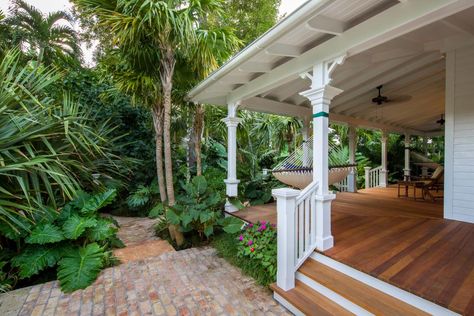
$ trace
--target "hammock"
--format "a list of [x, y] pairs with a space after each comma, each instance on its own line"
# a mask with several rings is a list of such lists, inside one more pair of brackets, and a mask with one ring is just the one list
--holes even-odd
[[[276, 166], [272, 171], [273, 176], [280, 181], [295, 188], [303, 189], [313, 181], [313, 160], [312, 137], [299, 147], [288, 157]], [[356, 167], [356, 164], [347, 164], [347, 156], [340, 147], [330, 146], [329, 153], [329, 185], [337, 184], [345, 179], [352, 169]]]

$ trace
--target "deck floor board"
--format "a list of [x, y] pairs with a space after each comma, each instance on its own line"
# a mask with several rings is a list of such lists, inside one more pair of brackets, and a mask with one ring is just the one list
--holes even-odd
[[[335, 240], [335, 247], [323, 253], [334, 259], [462, 314], [474, 316], [474, 224], [443, 219], [443, 207], [441, 199], [434, 202], [401, 198], [397, 198], [397, 188], [379, 188], [363, 190], [358, 193], [339, 193], [332, 205], [332, 230]], [[266, 221], [277, 223], [276, 207], [274, 203], [256, 207], [250, 207], [233, 214], [249, 222]]]

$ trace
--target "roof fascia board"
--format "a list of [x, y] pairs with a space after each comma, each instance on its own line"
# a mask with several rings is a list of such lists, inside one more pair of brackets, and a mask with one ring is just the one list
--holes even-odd
[[238, 53], [189, 92], [187, 96], [191, 101], [202, 92], [207, 86], [213, 82], [218, 80], [225, 75], [239, 66], [245, 61], [271, 44], [295, 26], [308, 19], [328, 4], [337, 1], [335, 0], [308, 0], [296, 10], [274, 26]]
[[243, 100], [261, 93], [297, 78], [298, 74], [310, 70], [314, 64], [323, 62], [346, 52], [350, 55], [354, 55], [431, 23], [468, 8], [474, 5], [474, 0], [427, 0], [425, 1], [411, 1], [400, 3], [346, 31], [342, 35], [337, 36], [306, 52], [299, 57], [295, 58], [233, 91], [227, 97], [227, 101]]

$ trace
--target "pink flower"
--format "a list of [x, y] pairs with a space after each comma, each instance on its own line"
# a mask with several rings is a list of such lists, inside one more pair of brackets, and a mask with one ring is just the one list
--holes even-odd
[[253, 247], [249, 250], [252, 252], [256, 251], [255, 250]]
[[243, 235], [240, 235], [239, 237], [239, 241], [243, 241]]
[[268, 222], [265, 221], [261, 222], [261, 225], [266, 225], [267, 223]]
[[267, 226], [265, 225], [261, 225], [258, 230], [259, 231], [261, 232], [262, 231], [266, 230]]
[[248, 241], [248, 246], [249, 246], [253, 245], [253, 241], [251, 240]]
[[253, 227], [253, 224], [251, 223], [247, 226], [251, 228]]

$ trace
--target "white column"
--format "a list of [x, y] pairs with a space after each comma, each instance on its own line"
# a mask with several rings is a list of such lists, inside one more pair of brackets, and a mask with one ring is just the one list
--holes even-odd
[[295, 220], [296, 204], [296, 199], [300, 192], [301, 191], [297, 190], [286, 188], [272, 190], [272, 194], [277, 202], [277, 263], [277, 285], [282, 289], [286, 291], [295, 287], [295, 273], [296, 251], [295, 242], [296, 244], [296, 224]]
[[[321, 72], [324, 76], [322, 69], [323, 65], [316, 65], [313, 71], [313, 84], [311, 89], [300, 94], [310, 100], [313, 111], [313, 181], [318, 181], [318, 188], [316, 194], [316, 246], [318, 250], [323, 251], [333, 247], [334, 241], [331, 231], [331, 201], [335, 198], [335, 194], [329, 193], [328, 172], [328, 155], [329, 107], [331, 100], [343, 91], [327, 84], [320, 86], [315, 85], [318, 81], [317, 77]], [[319, 80], [320, 83], [325, 81]]]
[[370, 174], [371, 167], [366, 166], [365, 168], [364, 166], [365, 180], [365, 189], [367, 189], [371, 187]]
[[409, 134], [405, 134], [405, 157], [404, 176], [405, 180], [408, 180], [410, 177], [411, 172], [410, 167], [410, 145], [411, 143], [410, 136]]
[[[356, 160], [355, 159], [357, 149], [356, 136], [357, 138], [356, 129], [354, 126], [349, 126], [349, 131], [348, 135], [349, 139], [349, 164], [355, 164]], [[357, 168], [353, 167], [350, 172], [348, 176], [348, 192], [357, 192]]]
[[381, 168], [382, 166], [380, 173], [379, 186], [382, 187], [387, 187], [388, 179], [387, 174], [388, 176], [387, 163], [387, 142], [388, 136], [386, 132], [382, 130], [381, 141]]
[[310, 164], [310, 144], [308, 143], [310, 131], [310, 119], [306, 117], [303, 121], [302, 133], [303, 141], [303, 156], [302, 160], [303, 164], [303, 167], [308, 167]]
[[[238, 108], [238, 103], [233, 104], [228, 104], [228, 116], [221, 121], [226, 123], [228, 130], [228, 162], [227, 179], [223, 181], [226, 183], [226, 195], [229, 197], [234, 197], [238, 196], [238, 185], [240, 181], [237, 179], [236, 164], [237, 142], [236, 143], [237, 133], [237, 127], [241, 120], [235, 116]], [[228, 201], [227, 202], [224, 209], [228, 212], [234, 212], [238, 209]]]

